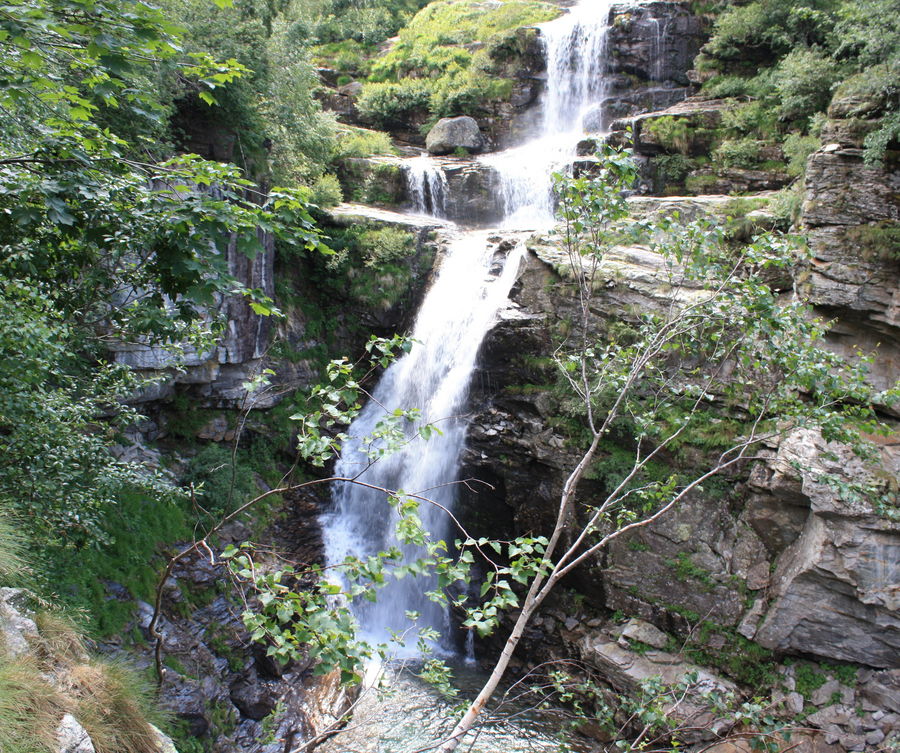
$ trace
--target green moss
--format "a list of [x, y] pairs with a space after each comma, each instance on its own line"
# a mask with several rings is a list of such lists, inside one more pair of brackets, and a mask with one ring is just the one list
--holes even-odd
[[847, 229], [847, 236], [854, 246], [859, 248], [864, 259], [891, 259], [900, 260], [900, 223], [884, 223], [862, 225]]
[[161, 563], [160, 548], [162, 542], [170, 542], [189, 535], [191, 518], [185, 506], [160, 502], [134, 490], [120, 496], [117, 505], [105, 511], [103, 526], [108, 533], [107, 541], [95, 547], [75, 550], [64, 550], [54, 555], [54, 561], [47, 564], [51, 584], [63, 603], [83, 610], [91, 617], [90, 627], [101, 636], [119, 633], [133, 615], [134, 603], [110, 598], [107, 583], [122, 585], [132, 597], [149, 601], [156, 585], [157, 569]]
[[796, 665], [794, 674], [795, 682], [795, 690], [807, 699], [811, 697], [812, 693], [824, 685], [827, 680], [827, 676], [824, 672], [820, 671], [818, 665], [805, 662]]
[[727, 628], [705, 620], [687, 639], [685, 654], [695, 662], [720, 669], [741, 684], [749, 687], [758, 693], [774, 686], [780, 678], [774, 653], [739, 634], [732, 628]]
[[705, 591], [710, 591], [715, 587], [716, 583], [711, 577], [709, 571], [697, 565], [693, 562], [689, 553], [681, 551], [675, 559], [667, 559], [665, 564], [674, 569], [676, 577], [683, 582], [692, 582], [699, 583]]
[[685, 180], [685, 188], [691, 193], [699, 194], [704, 192], [713, 186], [718, 182], [717, 176], [710, 174], [701, 174], [699, 175], [690, 175]]

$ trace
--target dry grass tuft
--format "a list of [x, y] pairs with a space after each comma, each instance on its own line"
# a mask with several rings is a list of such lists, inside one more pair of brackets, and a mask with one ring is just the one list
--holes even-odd
[[0, 750], [4, 753], [45, 753], [56, 750], [56, 731], [65, 711], [65, 703], [59, 692], [45, 680], [37, 663], [29, 658], [10, 660], [0, 656]]
[[147, 690], [136, 674], [124, 665], [109, 661], [94, 660], [71, 667], [67, 675], [70, 686], [68, 694], [74, 701], [75, 707], [72, 713], [89, 733], [97, 753], [158, 753], [157, 739], [148, 722], [148, 714], [151, 704]]
[[158, 740], [149, 722], [160, 722], [151, 689], [134, 670], [120, 662], [91, 658], [87, 650], [86, 640], [70, 617], [54, 612], [43, 612], [35, 616], [40, 636], [32, 642], [32, 652], [24, 658], [14, 659], [6, 655], [0, 645], [0, 753], [51, 753], [57, 750], [56, 733], [64, 714], [71, 713], [88, 733], [97, 753], [158, 753]]
[[56, 612], [42, 611], [35, 616], [35, 620], [40, 636], [34, 647], [43, 662], [56, 667], [70, 667], [75, 664], [87, 662], [89, 657], [84, 637], [75, 623], [68, 617]]

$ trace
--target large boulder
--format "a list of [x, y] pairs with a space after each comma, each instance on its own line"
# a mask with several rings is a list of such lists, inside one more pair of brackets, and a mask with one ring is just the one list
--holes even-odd
[[444, 118], [438, 121], [429, 132], [426, 141], [426, 147], [430, 154], [441, 155], [449, 154], [461, 149], [471, 152], [479, 152], [484, 148], [485, 144], [477, 122], [469, 116], [462, 116], [453, 118]]
[[[806, 507], [806, 518], [793, 533], [794, 540], [779, 554], [773, 575], [768, 607], [754, 638], [765, 647], [785, 652], [799, 652], [877, 667], [897, 668], [900, 655], [900, 589], [897, 584], [900, 524], [883, 514], [874, 495], [841, 495], [840, 484], [824, 482], [826, 474], [849, 485], [853, 481], [896, 477], [900, 468], [900, 454], [890, 442], [882, 447], [881, 469], [871, 470], [845, 448], [825, 442], [819, 434], [805, 429], [797, 431], [783, 441], [772, 459], [755, 469], [749, 483], [758, 493], [748, 510], [748, 522], [752, 527], [765, 509]], [[767, 532], [768, 521], [760, 534], [774, 544]]]

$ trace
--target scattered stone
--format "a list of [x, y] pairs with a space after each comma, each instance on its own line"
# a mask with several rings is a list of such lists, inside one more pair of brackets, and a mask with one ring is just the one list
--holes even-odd
[[625, 638], [643, 643], [660, 649], [664, 648], [668, 642], [668, 636], [653, 625], [637, 618], [632, 618], [627, 622], [622, 631], [621, 635]]
[[461, 149], [471, 153], [477, 153], [484, 148], [484, 141], [477, 123], [474, 119], [468, 116], [461, 116], [453, 118], [443, 118], [437, 122], [429, 132], [426, 141], [426, 147], [429, 153], [436, 155], [446, 155]]
[[886, 736], [884, 732], [878, 728], [867, 733], [865, 737], [865, 743], [868, 745], [874, 746], [879, 744], [884, 740]]
[[840, 685], [835, 679], [830, 679], [821, 686], [812, 692], [810, 699], [813, 704], [817, 706], [823, 706], [827, 704], [831, 704], [833, 696], [840, 694]]
[[802, 713], [805, 705], [804, 698], [800, 693], [792, 692], [785, 696], [785, 708], [791, 713], [796, 715]]
[[76, 719], [70, 714], [65, 714], [57, 730], [56, 736], [58, 748], [58, 753], [95, 753], [95, 749], [88, 733]]
[[808, 718], [808, 722], [816, 726], [827, 729], [831, 725], [835, 725], [842, 726], [847, 725], [854, 713], [854, 710], [840, 704], [833, 704], [822, 709], [812, 714]]
[[896, 712], [900, 713], [900, 669], [893, 669], [880, 672], [873, 673], [865, 683], [860, 686], [859, 691], [863, 701], [873, 705], [873, 711]]
[[866, 745], [865, 737], [861, 735], [850, 735], [846, 734], [839, 737], [839, 744], [845, 749], [849, 751], [861, 751], [865, 749]]

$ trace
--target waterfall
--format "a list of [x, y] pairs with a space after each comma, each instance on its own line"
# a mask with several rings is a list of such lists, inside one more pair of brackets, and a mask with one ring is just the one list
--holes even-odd
[[[543, 133], [547, 135], [560, 134], [579, 136], [585, 132], [585, 118], [593, 110], [601, 108], [608, 91], [606, 43], [612, 0], [587, 0], [572, 8], [569, 13], [557, 20], [543, 24], [540, 28], [547, 64], [547, 82], [543, 105]], [[600, 130], [608, 126], [601, 118], [593, 120], [601, 123]]]
[[584, 0], [563, 16], [539, 26], [547, 67], [547, 84], [542, 100], [542, 118], [539, 133], [521, 146], [483, 157], [481, 161], [496, 171], [505, 227], [534, 229], [553, 223], [552, 173], [563, 168], [572, 161], [578, 140], [588, 131], [605, 131], [609, 124], [604, 114], [604, 103], [609, 91], [606, 48], [612, 0]]
[[[417, 316], [412, 335], [416, 343], [408, 354], [386, 369], [370, 401], [350, 428], [351, 439], [346, 443], [335, 470], [337, 476], [352, 477], [362, 472], [361, 480], [373, 485], [423, 494], [449, 509], [453, 506], [459, 459], [465, 439], [466, 421], [460, 414], [464, 409], [469, 380], [482, 339], [515, 279], [523, 248], [510, 253], [498, 278], [490, 274], [495, 260], [485, 232], [472, 231], [461, 234], [452, 241], [435, 280]], [[325, 545], [330, 565], [342, 561], [347, 555], [366, 556], [388, 548], [397, 514], [390, 511], [383, 494], [349, 482], [334, 486], [334, 509], [324, 519]], [[422, 596], [433, 584], [407, 577], [380, 589], [377, 602], [363, 604], [356, 610], [365, 635], [384, 641], [392, 631], [401, 631], [410, 625], [405, 611], [418, 610], [421, 624], [447, 629], [445, 610]], [[365, 457], [360, 448], [361, 438], [370, 434], [384, 414], [398, 408], [421, 410], [420, 423], [436, 421], [443, 435], [426, 441], [415, 437], [399, 451], [384, 458], [365, 470]], [[420, 517], [435, 539], [449, 534], [446, 514], [430, 504], [421, 504]], [[405, 555], [415, 556], [415, 547], [407, 547]]]
[[[410, 352], [386, 370], [367, 405], [351, 426], [335, 471], [340, 477], [354, 477], [378, 487], [422, 494], [449, 509], [453, 508], [460, 456], [465, 442], [466, 422], [463, 415], [469, 382], [480, 344], [509, 292], [523, 252], [522, 245], [508, 255], [499, 274], [491, 273], [496, 264], [487, 231], [466, 231], [452, 241], [419, 312], [412, 335], [415, 342]], [[542, 100], [543, 118], [538, 134], [522, 146], [480, 158], [497, 172], [504, 227], [530, 229], [552, 223], [553, 215], [551, 171], [571, 160], [576, 142], [584, 131], [586, 117], [601, 107], [607, 88], [604, 78], [606, 37], [611, 0], [585, 0], [564, 16], [541, 26], [548, 62], [547, 92]], [[397, 517], [382, 493], [351, 483], [340, 483], [333, 488], [334, 508], [322, 519], [328, 565], [340, 564], [348, 554], [364, 558], [394, 545], [392, 530]], [[380, 642], [409, 627], [406, 611], [419, 612], [419, 624], [435, 627], [447, 635], [448, 613], [423, 595], [435, 585], [425, 578], [390, 580], [379, 592], [376, 602], [363, 602], [354, 606], [363, 634]], [[415, 436], [415, 426], [408, 427], [409, 442], [400, 450], [368, 466], [361, 439], [371, 434], [382, 417], [397, 409], [419, 409], [421, 422], [437, 421], [443, 435], [426, 442]], [[448, 191], [446, 176], [434, 160], [424, 156], [405, 161], [405, 173], [413, 208], [420, 213], [444, 216]], [[424, 502], [420, 507], [420, 517], [433, 538], [453, 537], [445, 512]], [[416, 557], [415, 547], [409, 547], [404, 556]]]
[[441, 218], [446, 217], [446, 203], [448, 191], [447, 179], [442, 169], [431, 159], [425, 155], [412, 159], [406, 160], [404, 166], [404, 173], [413, 210], [417, 213], [430, 215]]

